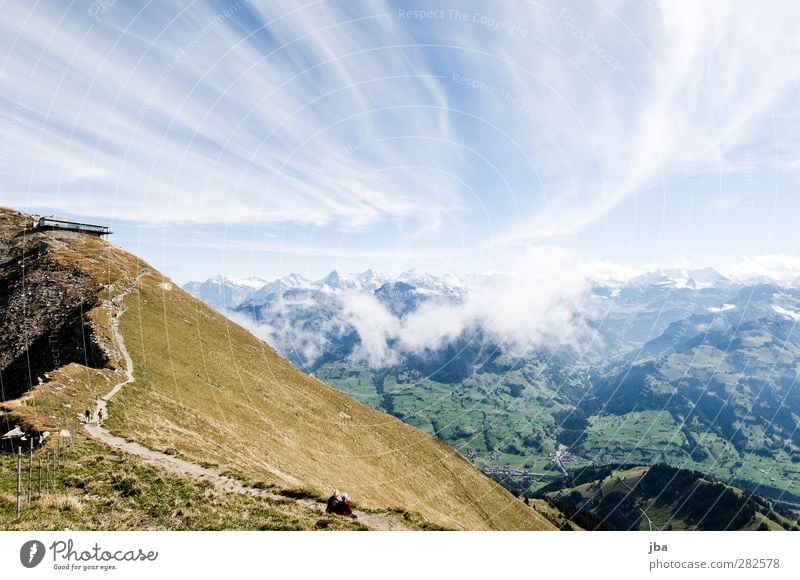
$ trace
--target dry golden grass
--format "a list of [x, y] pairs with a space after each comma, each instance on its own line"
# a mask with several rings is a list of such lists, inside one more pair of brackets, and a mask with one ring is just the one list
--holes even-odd
[[73, 511], [78, 512], [83, 511], [84, 503], [80, 498], [70, 495], [44, 495], [42, 498], [37, 500], [40, 508], [47, 510]]
[[[196, 463], [212, 463], [248, 482], [256, 481], [284, 488], [308, 488], [322, 496], [337, 488], [349, 492], [357, 504], [368, 509], [405, 509], [436, 525], [454, 529], [553, 529], [553, 524], [485, 476], [451, 448], [396, 419], [365, 406], [299, 371], [264, 343], [173, 284], [169, 291], [161, 285], [171, 282], [133, 256], [103, 241], [86, 236], [72, 236], [57, 244], [56, 258], [67, 265], [77, 265], [106, 287], [103, 298], [119, 294], [128, 284], [135, 289], [123, 301], [127, 310], [119, 324], [134, 363], [136, 382], [127, 386], [109, 403], [109, 430], [159, 451], [168, 450]], [[68, 395], [37, 387], [56, 408], [71, 397], [81, 406], [98, 389], [123, 379], [111, 370], [71, 370], [59, 379], [75, 391]], [[97, 308], [89, 314], [101, 342], [111, 343], [106, 309]], [[39, 395], [35, 395], [29, 403], [43, 405]], [[119, 359], [111, 362], [119, 369], [125, 366]]]
[[362, 506], [376, 508], [402, 507], [417, 512], [436, 524], [457, 529], [535, 529], [549, 526], [546, 521], [477, 470], [451, 448], [389, 416], [366, 407], [301, 372], [252, 335], [176, 287], [167, 292], [157, 284], [164, 282], [159, 275], [142, 276], [137, 293], [129, 295], [121, 327], [136, 369], [136, 383], [126, 386], [110, 406], [111, 428], [158, 450], [172, 448], [193, 461], [211, 461], [247, 479], [258, 479], [284, 487], [310, 486], [323, 494], [334, 488], [347, 490]]

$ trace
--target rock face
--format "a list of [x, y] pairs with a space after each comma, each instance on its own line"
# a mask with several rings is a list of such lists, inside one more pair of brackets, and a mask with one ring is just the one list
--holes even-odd
[[0, 380], [0, 401], [18, 398], [42, 379], [47, 372], [73, 362], [96, 368], [106, 365], [105, 355], [92, 339], [83, 317], [96, 303], [99, 287], [97, 283], [79, 269], [62, 266], [51, 257], [51, 246], [45, 234], [24, 235], [26, 218], [21, 214], [7, 212], [0, 215]]

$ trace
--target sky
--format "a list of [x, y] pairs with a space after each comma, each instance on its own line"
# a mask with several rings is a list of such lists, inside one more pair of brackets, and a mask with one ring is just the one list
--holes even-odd
[[734, 271], [800, 267], [800, 8], [793, 2], [549, 2], [263, 1], [4, 1], [0, 17], [0, 204], [43, 215], [56, 214], [113, 226], [112, 242], [134, 252], [179, 282], [215, 275], [275, 277], [296, 271], [314, 279], [333, 269], [398, 272], [411, 268], [454, 273], [520, 269], [528, 257], [551, 249], [568, 260], [645, 269], [682, 264], [719, 266]]

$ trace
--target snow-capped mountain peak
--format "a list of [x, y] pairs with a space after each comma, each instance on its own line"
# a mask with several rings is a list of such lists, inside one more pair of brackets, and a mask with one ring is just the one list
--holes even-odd
[[333, 270], [326, 276], [318, 281], [314, 282], [314, 286], [331, 290], [340, 290], [357, 288], [360, 286], [357, 277], [352, 274], [343, 274], [338, 272], [338, 270]]
[[[205, 283], [209, 283], [217, 285], [256, 289], [261, 288], [264, 284], [269, 283], [267, 279], [256, 277], [245, 278], [231, 277], [221, 275], [217, 275], [208, 279]], [[189, 282], [189, 284], [204, 284], [204, 282]]]
[[280, 282], [284, 283], [288, 287], [306, 287], [310, 286], [312, 282], [308, 279], [301, 275], [296, 273], [292, 273], [277, 280], [274, 282]]
[[347, 273], [341, 273], [337, 270], [333, 270], [325, 277], [313, 283], [315, 287], [332, 291], [347, 290], [351, 289], [369, 291], [375, 290], [390, 280], [389, 276], [380, 272], [369, 269], [365, 271], [357, 274]]
[[362, 289], [373, 291], [384, 285], [391, 280], [391, 277], [384, 273], [369, 269], [357, 275], [357, 277]]
[[309, 288], [313, 284], [310, 280], [297, 273], [293, 273], [286, 276], [274, 280], [263, 285], [258, 291], [254, 293], [253, 298], [258, 299], [266, 298], [273, 295], [280, 294], [290, 289], [303, 288]]
[[423, 270], [414, 269], [403, 272], [396, 277], [396, 281], [405, 283], [420, 289], [431, 291], [440, 294], [451, 294], [463, 288], [464, 284], [458, 276], [453, 274], [448, 274], [441, 276], [437, 276], [429, 273]]
[[716, 286], [730, 282], [727, 278], [711, 267], [695, 269], [679, 268], [670, 268], [654, 270], [633, 278], [629, 283], [634, 286], [652, 286], [671, 287], [677, 289], [689, 288], [697, 290]]
[[265, 285], [267, 280], [260, 278], [239, 278], [216, 275], [204, 281], [191, 281], [183, 286], [186, 290], [200, 298], [206, 303], [219, 310], [234, 308], [246, 300], [252, 298], [257, 290]]

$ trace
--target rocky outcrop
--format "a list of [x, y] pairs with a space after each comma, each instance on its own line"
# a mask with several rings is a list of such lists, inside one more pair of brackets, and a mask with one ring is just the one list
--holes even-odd
[[50, 246], [42, 235], [24, 235], [25, 217], [21, 214], [5, 214], [0, 225], [0, 401], [15, 399], [46, 378], [47, 372], [74, 361], [97, 369], [107, 363], [104, 352], [96, 345], [83, 315], [96, 305], [100, 288], [94, 280], [79, 269], [63, 266], [52, 258]]

